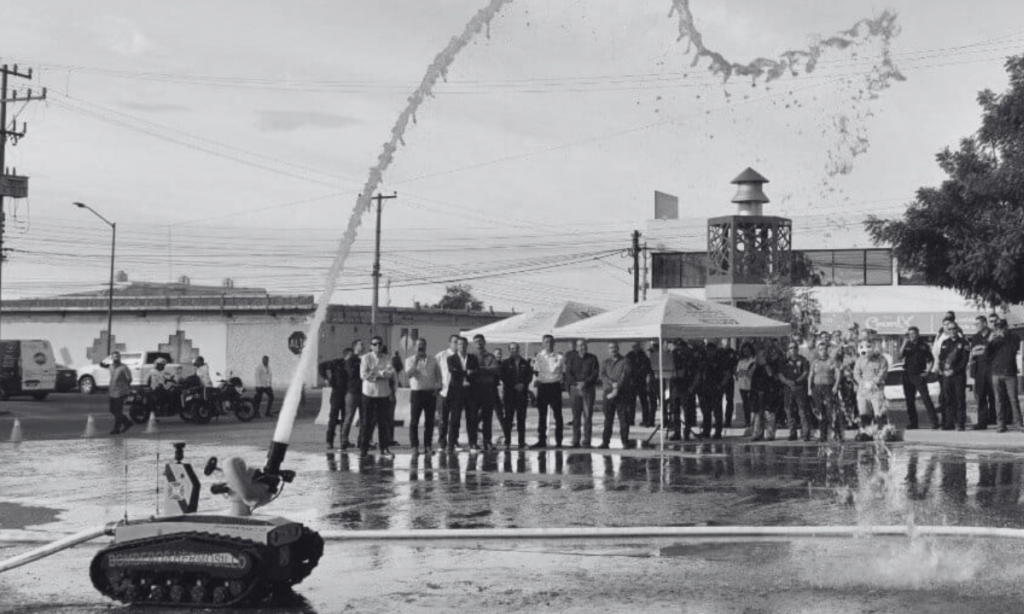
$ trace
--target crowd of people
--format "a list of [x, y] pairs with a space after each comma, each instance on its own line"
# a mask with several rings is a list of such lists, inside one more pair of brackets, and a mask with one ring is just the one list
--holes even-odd
[[[853, 326], [846, 331], [823, 331], [811, 337], [740, 342], [738, 350], [714, 340], [668, 340], [664, 357], [656, 341], [631, 343], [629, 352], [622, 353], [618, 342], [608, 343], [608, 358], [601, 362], [583, 339], [576, 339], [567, 353], [558, 352], [552, 335], [543, 336], [541, 349], [532, 359], [522, 355], [519, 343], [490, 352], [485, 337], [450, 335], [448, 347], [434, 354], [428, 353], [426, 340], [418, 339], [415, 352], [404, 359], [397, 351], [390, 355], [381, 337], [372, 338], [369, 353], [358, 340], [338, 358], [320, 364], [320, 373], [331, 387], [327, 445], [333, 447], [340, 426], [340, 448], [353, 448], [350, 436], [357, 413], [360, 417], [356, 446], [367, 455], [375, 434], [382, 455], [389, 456], [394, 445], [394, 417], [398, 382], [407, 383], [410, 390], [410, 445], [415, 452], [432, 453], [436, 449], [454, 451], [464, 433], [469, 450], [491, 450], [500, 445], [527, 448], [526, 418], [531, 401], [531, 383], [535, 387], [536, 439], [529, 447], [591, 447], [599, 388], [602, 393], [600, 408], [604, 418], [598, 448], [609, 448], [617, 422], [619, 439], [627, 446], [631, 426], [655, 427], [658, 410], [669, 440], [722, 439], [723, 429], [733, 427], [736, 389], [739, 393], [745, 427], [753, 441], [774, 440], [778, 429], [788, 429], [788, 440], [843, 440], [845, 431], [856, 428], [858, 440], [869, 440], [879, 432], [891, 432], [884, 389], [893, 358], [883, 353], [876, 332]], [[918, 429], [917, 398], [923, 402], [932, 429], [966, 429], [966, 385], [968, 372], [974, 377], [979, 417], [973, 428], [1023, 426], [1018, 400], [1016, 355], [1021, 343], [997, 315], [979, 316], [976, 334], [966, 338], [951, 312], [946, 315], [942, 332], [931, 346], [910, 326], [895, 359], [903, 364], [902, 384], [907, 406], [907, 429]], [[941, 381], [939, 397], [934, 403], [927, 388], [930, 381]], [[567, 396], [571, 429], [567, 429], [562, 403]], [[493, 427], [496, 417], [502, 438], [498, 439]]]

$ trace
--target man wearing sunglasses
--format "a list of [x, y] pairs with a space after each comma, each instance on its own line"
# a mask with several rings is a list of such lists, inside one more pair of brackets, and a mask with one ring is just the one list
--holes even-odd
[[363, 412], [360, 428], [359, 444], [362, 455], [367, 456], [375, 427], [376, 427], [381, 457], [394, 458], [388, 446], [393, 438], [388, 418], [390, 405], [391, 381], [395, 374], [391, 359], [383, 349], [383, 339], [379, 336], [374, 336], [371, 341], [371, 351], [361, 358], [360, 375], [362, 380]]

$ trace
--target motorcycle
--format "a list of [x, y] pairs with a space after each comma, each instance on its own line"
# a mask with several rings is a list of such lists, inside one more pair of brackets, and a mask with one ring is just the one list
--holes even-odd
[[205, 424], [218, 417], [232, 412], [240, 422], [247, 422], [255, 418], [255, 407], [250, 399], [241, 396], [245, 390], [239, 377], [231, 377], [225, 381], [221, 380], [219, 387], [205, 388], [201, 386], [187, 388], [182, 393], [181, 417], [185, 420]]
[[182, 406], [181, 401], [181, 394], [179, 388], [176, 384], [170, 384], [162, 394], [148, 387], [133, 388], [126, 397], [124, 406], [126, 412], [133, 422], [140, 424], [146, 423], [151, 413], [159, 417], [166, 417], [180, 414]]

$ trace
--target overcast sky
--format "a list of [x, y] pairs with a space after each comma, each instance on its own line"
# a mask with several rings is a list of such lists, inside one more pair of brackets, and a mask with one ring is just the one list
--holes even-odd
[[[456, 58], [446, 83], [421, 108], [381, 188], [399, 195], [384, 205], [382, 268], [392, 305], [435, 302], [444, 290], [432, 281], [467, 278], [487, 305], [522, 311], [569, 298], [608, 307], [631, 301], [631, 277], [620, 254], [638, 220], [652, 217], [654, 189], [679, 195], [682, 216], [694, 220], [680, 244], [703, 250], [705, 217], [731, 213], [732, 178], [749, 165], [768, 177], [769, 213], [794, 217], [795, 248], [867, 246], [859, 225], [865, 214], [898, 215], [918, 187], [942, 181], [933, 155], [978, 127], [977, 91], [1006, 88], [1003, 57], [1024, 51], [1024, 3], [1003, 1], [899, 0], [884, 4], [803, 0], [692, 0], [693, 13], [706, 45], [738, 63], [803, 48], [891, 8], [901, 31], [890, 41], [894, 61], [906, 78], [870, 99], [861, 92], [882, 48], [879, 37], [861, 37], [857, 46], [824, 55], [816, 71], [767, 83], [735, 78], [725, 85], [686, 53], [669, 0], [548, 2], [515, 0]], [[8, 165], [31, 177], [29, 200], [7, 201], [9, 262], [3, 270], [3, 297], [42, 296], [104, 287], [109, 264], [109, 228], [70, 202], [84, 200], [118, 225], [118, 267], [134, 280], [169, 281], [187, 274], [193, 283], [218, 284], [225, 278], [274, 292], [317, 293], [358, 193], [401, 111], [433, 58], [486, 2], [482, 1], [217, 1], [1, 0], [0, 53], [3, 62], [36, 67], [31, 87], [49, 87], [48, 102], [12, 106], [29, 135], [8, 152]], [[367, 215], [334, 301], [368, 304], [374, 220]], [[848, 149], [856, 136], [865, 139], [867, 150], [854, 157]]]

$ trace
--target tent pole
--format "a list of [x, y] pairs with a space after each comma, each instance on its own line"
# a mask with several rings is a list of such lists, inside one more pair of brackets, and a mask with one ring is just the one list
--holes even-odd
[[665, 424], [664, 424], [666, 404], [665, 397], [665, 382], [663, 364], [663, 355], [664, 349], [663, 334], [659, 334], [659, 344], [658, 348], [659, 354], [659, 371], [658, 375], [659, 381], [659, 409], [660, 407], [659, 417], [660, 451], [664, 453], [664, 440]]

